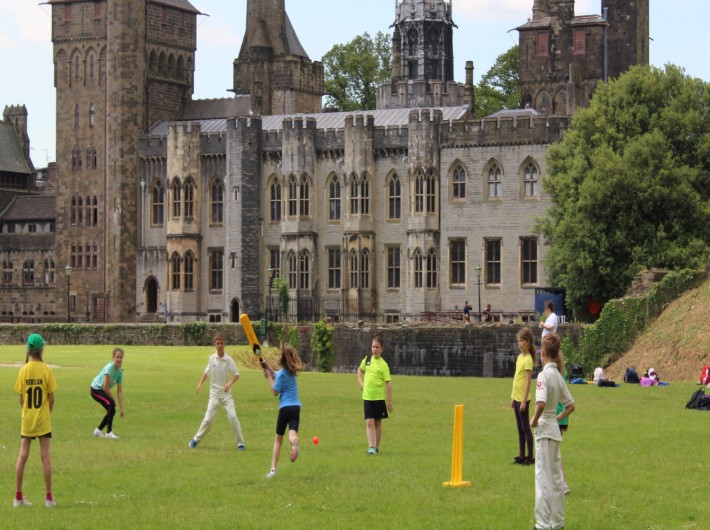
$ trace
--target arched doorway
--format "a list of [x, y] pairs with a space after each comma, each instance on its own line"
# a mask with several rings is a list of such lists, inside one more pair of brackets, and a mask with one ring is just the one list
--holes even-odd
[[230, 308], [230, 322], [238, 322], [240, 313], [239, 309], [239, 303], [237, 299], [236, 298], [232, 300]]
[[155, 278], [151, 276], [146, 280], [145, 287], [145, 301], [146, 313], [157, 313], [158, 303], [158, 286], [157, 282]]

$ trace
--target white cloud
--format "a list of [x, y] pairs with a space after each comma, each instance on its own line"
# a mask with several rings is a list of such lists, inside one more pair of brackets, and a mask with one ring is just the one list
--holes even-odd
[[[524, 22], [531, 17], [534, 0], [456, 0], [454, 4], [454, 21], [465, 19], [473, 23], [497, 21], [504, 21], [509, 22], [513, 25]], [[580, 15], [593, 14], [598, 12], [601, 4], [599, 0], [575, 0], [575, 14]]]

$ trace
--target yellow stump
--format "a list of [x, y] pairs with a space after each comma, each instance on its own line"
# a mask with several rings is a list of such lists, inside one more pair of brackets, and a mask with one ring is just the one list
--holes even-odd
[[455, 406], [454, 415], [453, 448], [452, 453], [451, 480], [442, 484], [443, 486], [454, 487], [462, 487], [471, 486], [471, 481], [462, 481], [463, 457], [463, 418], [464, 406], [460, 404]]

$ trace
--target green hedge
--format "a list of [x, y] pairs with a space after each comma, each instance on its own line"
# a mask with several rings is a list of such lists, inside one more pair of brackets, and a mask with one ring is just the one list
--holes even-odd
[[569, 343], [565, 355], [567, 363], [583, 364], [589, 372], [596, 366], [607, 366], [621, 357], [624, 352], [628, 350], [639, 335], [664, 309], [667, 305], [686, 291], [695, 287], [706, 277], [705, 273], [689, 270], [670, 272], [644, 296], [612, 300], [606, 303], [597, 322], [583, 328], [577, 351]]

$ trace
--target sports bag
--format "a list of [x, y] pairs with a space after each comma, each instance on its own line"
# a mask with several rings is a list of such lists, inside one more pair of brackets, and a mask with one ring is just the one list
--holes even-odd
[[699, 409], [702, 398], [706, 396], [705, 395], [703, 389], [699, 389], [694, 392], [690, 399], [687, 403], [685, 407], [687, 409]]
[[624, 375], [624, 382], [627, 383], [637, 384], [641, 382], [638, 374], [636, 370], [631, 367], [627, 367], [626, 371]]

